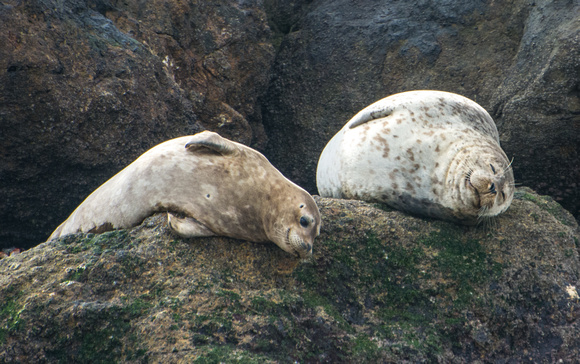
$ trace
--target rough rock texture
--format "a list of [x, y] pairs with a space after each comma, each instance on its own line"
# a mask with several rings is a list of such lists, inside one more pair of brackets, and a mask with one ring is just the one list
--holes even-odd
[[156, 215], [137, 228], [94, 235], [70, 235], [0, 260], [0, 362], [121, 362], [301, 362], [308, 363], [365, 362], [406, 363], [429, 362], [454, 363], [513, 362], [574, 362], [580, 355], [580, 302], [577, 289], [580, 282], [579, 229], [573, 217], [549, 197], [540, 196], [527, 189], [520, 189], [510, 209], [492, 224], [484, 227], [463, 227], [440, 221], [420, 219], [364, 202], [317, 198], [324, 224], [311, 261], [299, 262], [272, 244], [257, 244], [223, 238], [181, 240], [167, 232], [164, 216]]
[[0, 10], [0, 245], [26, 247], [43, 241], [89, 193], [146, 150], [164, 140], [210, 128], [227, 137], [249, 144], [254, 136], [256, 144], [265, 139], [260, 126], [253, 128], [246, 119], [261, 120], [254, 109], [258, 93], [263, 91], [267, 80], [266, 70], [273, 59], [273, 47], [268, 43], [269, 33], [264, 13], [253, 2], [203, 1], [159, 1], [137, 2], [93, 1], [69, 0], [2, 1]]
[[259, 94], [264, 91], [268, 81], [268, 71], [274, 58], [274, 48], [270, 43], [270, 31], [261, 1], [254, 0], [233, 2], [225, 0], [201, 1], [178, 0], [174, 1], [157, 0], [148, 2], [128, 1], [112, 1], [104, 13], [120, 30], [132, 36], [149, 47], [152, 53], [158, 55], [169, 68], [176, 81], [185, 91], [201, 121], [204, 126], [224, 136], [246, 144], [263, 145], [265, 141], [259, 108], [256, 109], [256, 101]]
[[580, 160], [578, 147], [580, 139], [580, 3], [573, 1], [414, 1], [336, 1], [293, 2], [303, 15], [290, 26], [283, 22], [291, 19], [273, 11], [270, 17], [279, 32], [284, 32], [273, 69], [269, 90], [262, 99], [263, 119], [270, 142], [265, 154], [289, 177], [315, 194], [315, 171], [317, 159], [325, 144], [356, 112], [375, 101], [394, 93], [417, 89], [434, 89], [455, 92], [475, 100], [490, 112], [499, 126], [502, 144], [513, 163], [516, 180], [553, 196], [576, 215], [580, 217]]
[[542, 1], [531, 9], [525, 23], [525, 31], [520, 41], [518, 53], [506, 73], [506, 77], [495, 92], [492, 100], [491, 107], [502, 134], [502, 142], [508, 155], [515, 157], [514, 168], [521, 182], [553, 197], [580, 219], [580, 2]]

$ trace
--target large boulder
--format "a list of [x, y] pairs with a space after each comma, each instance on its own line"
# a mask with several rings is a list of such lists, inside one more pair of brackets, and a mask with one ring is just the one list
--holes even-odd
[[502, 143], [507, 154], [514, 157], [514, 170], [520, 182], [553, 197], [580, 219], [580, 2], [563, 3], [543, 0], [531, 8], [525, 23], [526, 30], [522, 36], [517, 54], [506, 73], [505, 78], [495, 91], [490, 108], [502, 134]]
[[27, 247], [45, 240], [53, 229], [93, 190], [146, 150], [164, 140], [210, 128], [225, 136], [245, 143], [266, 141], [261, 128], [252, 126], [247, 119], [259, 120], [259, 113], [254, 110], [255, 100], [266, 84], [267, 69], [273, 58], [273, 47], [268, 43], [269, 31], [264, 13], [252, 2], [205, 1], [143, 2], [33, 0], [0, 4], [0, 191], [1, 210], [0, 248], [13, 245]]
[[398, 92], [420, 89], [433, 89], [454, 92], [473, 99], [487, 109], [498, 124], [502, 145], [513, 162], [515, 180], [552, 196], [580, 217], [579, 169], [580, 77], [580, 6], [579, 2], [529, 1], [494, 2], [470, 1], [338, 1], [293, 2], [301, 18], [284, 17], [284, 8], [270, 16], [281, 42], [273, 69], [269, 90], [261, 100], [264, 124], [270, 141], [265, 153], [280, 170], [312, 193], [316, 193], [315, 172], [317, 159], [328, 140], [359, 110], [379, 99]]
[[311, 261], [299, 262], [273, 244], [259, 244], [224, 238], [180, 239], [168, 231], [164, 215], [155, 215], [136, 228], [105, 233], [70, 235], [0, 260], [0, 363], [91, 362], [271, 362], [335, 363], [340, 362], [441, 362], [445, 363], [488, 362], [575, 362], [580, 355], [580, 261], [578, 251], [580, 232], [574, 218], [551, 198], [537, 195], [528, 189], [519, 189], [511, 208], [488, 226], [464, 227], [445, 222], [415, 218], [387, 208], [358, 201], [316, 198], [324, 221]]

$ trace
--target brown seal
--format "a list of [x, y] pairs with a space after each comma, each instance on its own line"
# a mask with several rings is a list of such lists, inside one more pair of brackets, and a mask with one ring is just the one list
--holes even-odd
[[498, 215], [510, 207], [514, 191], [514, 180], [511, 164], [500, 146], [497, 128], [490, 115], [478, 104], [462, 96], [451, 93], [438, 91], [411, 91], [393, 95], [378, 101], [362, 110], [349, 121], [327, 144], [320, 157], [317, 169], [317, 187], [322, 197], [348, 198], [383, 202], [395, 208], [411, 213], [469, 224], [474, 224], [481, 219]]
[[317, 205], [310, 194], [284, 177], [263, 155], [251, 148], [224, 138], [213, 132], [205, 131], [192, 136], [185, 136], [167, 141], [152, 148], [93, 192], [52, 234], [49, 240], [68, 234], [80, 232], [91, 232], [100, 233], [108, 230], [133, 227], [155, 212], [168, 211], [169, 226], [180, 235], [185, 237], [224, 236], [259, 242], [271, 241], [287, 252], [302, 257], [311, 255], [313, 242], [320, 230], [321, 219]]

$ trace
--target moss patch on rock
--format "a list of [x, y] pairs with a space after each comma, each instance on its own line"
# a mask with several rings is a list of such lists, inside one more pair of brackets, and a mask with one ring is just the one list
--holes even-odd
[[[570, 359], [580, 354], [580, 306], [577, 289], [580, 265], [577, 247], [578, 227], [565, 225], [531, 199], [516, 199], [508, 211], [493, 224], [483, 227], [466, 227], [435, 220], [421, 219], [362, 202], [316, 198], [323, 218], [323, 228], [309, 260], [300, 262], [273, 244], [258, 244], [223, 238], [181, 240], [168, 231], [164, 215], [155, 215], [136, 228], [98, 235], [84, 234], [65, 237], [0, 261], [0, 361], [100, 362], [239, 362], [262, 363], [289, 362], [313, 363], [340, 362], [465, 362], [477, 360], [535, 360]], [[542, 198], [527, 191], [534, 200]]]

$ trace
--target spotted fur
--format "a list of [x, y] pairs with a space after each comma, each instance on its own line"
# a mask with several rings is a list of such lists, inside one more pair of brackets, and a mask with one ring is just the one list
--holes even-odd
[[357, 113], [327, 144], [320, 157], [317, 170], [317, 186], [321, 197], [348, 198], [383, 202], [395, 208], [411, 213], [469, 224], [473, 224], [485, 217], [495, 216], [505, 211], [513, 200], [514, 180], [510, 162], [500, 146], [497, 128], [490, 115], [478, 104], [460, 95], [438, 91], [412, 91], [393, 95], [378, 101]]

